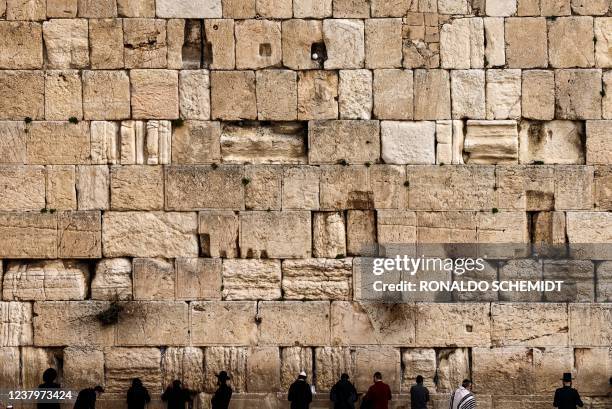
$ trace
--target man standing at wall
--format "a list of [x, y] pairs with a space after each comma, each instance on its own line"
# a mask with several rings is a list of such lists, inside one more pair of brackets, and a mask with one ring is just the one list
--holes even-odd
[[583, 407], [583, 403], [577, 390], [572, 387], [572, 377], [571, 373], [564, 373], [562, 378], [563, 386], [562, 388], [558, 388], [555, 393], [554, 398], [553, 406], [559, 409], [575, 409], [578, 407]]
[[388, 409], [388, 403], [392, 398], [390, 387], [382, 381], [382, 374], [379, 372], [375, 372], [374, 377], [374, 383], [368, 390], [368, 391], [364, 397], [364, 401], [367, 401], [369, 406], [373, 409]]
[[464, 379], [462, 384], [451, 396], [449, 409], [476, 409], [476, 401], [474, 396], [471, 391], [472, 389], [472, 382], [468, 379]]
[[427, 388], [423, 384], [424, 380], [423, 376], [419, 375], [416, 378], [416, 384], [412, 386], [410, 391], [411, 401], [411, 409], [427, 409], [427, 403], [429, 400], [429, 392]]

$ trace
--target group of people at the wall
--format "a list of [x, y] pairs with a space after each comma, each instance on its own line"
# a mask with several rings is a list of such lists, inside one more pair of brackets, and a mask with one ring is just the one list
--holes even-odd
[[[329, 397], [335, 409], [356, 409], [359, 401], [359, 409], [388, 409], [392, 396], [390, 387], [384, 381], [381, 372], [374, 372], [373, 383], [361, 398], [346, 372], [331, 389]], [[313, 389], [307, 381], [307, 375], [303, 370], [291, 385], [287, 396], [291, 409], [308, 409], [313, 400]], [[572, 373], [564, 373], [562, 379], [563, 386], [555, 391], [553, 406], [559, 409], [574, 409], [584, 406], [578, 391], [572, 387]], [[183, 386], [180, 380], [175, 380], [165, 390], [161, 396], [162, 401], [166, 403], [168, 409], [185, 409], [193, 405], [192, 392]], [[476, 399], [472, 391], [472, 382], [466, 378], [462, 383], [451, 395], [449, 401], [449, 409], [476, 409]], [[225, 370], [217, 374], [217, 389], [211, 400], [212, 409], [229, 409], [233, 391], [228, 382], [231, 378]], [[126, 396], [128, 409], [144, 409], [151, 400], [150, 394], [139, 378], [134, 378]], [[430, 400], [429, 390], [424, 385], [424, 379], [420, 374], [410, 390], [411, 409], [426, 409]], [[100, 385], [90, 388], [85, 388], [79, 392], [73, 409], [95, 409], [97, 398], [105, 391]], [[42, 389], [56, 389], [61, 387], [56, 381], [58, 375], [56, 369], [50, 368], [43, 373], [43, 383], [38, 386]], [[38, 403], [37, 409], [60, 409], [60, 403]]]

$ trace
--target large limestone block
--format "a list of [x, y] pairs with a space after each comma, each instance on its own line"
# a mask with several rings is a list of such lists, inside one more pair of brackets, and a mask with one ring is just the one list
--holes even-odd
[[554, 208], [554, 196], [555, 192], [554, 187], [554, 167], [550, 166], [525, 166], [521, 167], [513, 166], [501, 166], [496, 169], [496, 190], [498, 205], [503, 209], [551, 210]]
[[538, 120], [553, 120], [555, 113], [555, 91], [554, 72], [543, 70], [530, 70], [523, 71], [522, 84], [522, 94], [521, 98], [522, 116], [526, 118]]
[[2, 290], [3, 290], [3, 300], [28, 301], [26, 300], [41, 301], [64, 300], [83, 300], [87, 296], [89, 273], [86, 265], [82, 263], [65, 262], [60, 260], [49, 260], [30, 263], [13, 262], [8, 265], [8, 269], [4, 275]]
[[242, 20], [236, 22], [235, 30], [236, 46], [236, 69], [258, 69], [280, 65], [281, 61], [281, 23], [277, 21], [267, 20]]
[[257, 343], [257, 325], [256, 321], [257, 309], [257, 303], [249, 301], [215, 302], [205, 301], [190, 303], [191, 329], [191, 344], [206, 346], [213, 345], [251, 345]]
[[485, 118], [485, 70], [453, 70], [451, 74], [452, 117], [456, 119], [470, 118], [475, 119], [481, 119]]
[[419, 375], [423, 376], [425, 386], [432, 389], [437, 386], [431, 382], [436, 373], [436, 352], [434, 349], [424, 348], [410, 348], [402, 351], [401, 359], [402, 367], [406, 369], [402, 371], [401, 386], [402, 391], [409, 391], [412, 385], [414, 385], [416, 378]]
[[[528, 223], [526, 214], [522, 212], [517, 212], [507, 211], [498, 213], [488, 212], [481, 212], [477, 213], [478, 221], [477, 239], [480, 246], [480, 250], [485, 252], [491, 257], [495, 254], [508, 257], [508, 255], [514, 256], [523, 248], [522, 244], [529, 242]], [[515, 244], [516, 250], [509, 248], [494, 248], [497, 246], [487, 246], [487, 244], [494, 244], [496, 243]]]
[[132, 264], [130, 260], [125, 258], [106, 258], [99, 261], [96, 267], [94, 278], [91, 283], [91, 298], [95, 300], [130, 300], [132, 297], [132, 278], [131, 274], [132, 268]]
[[0, 163], [5, 164], [26, 164], [26, 140], [27, 136], [26, 129], [26, 124], [22, 121], [0, 121], [0, 131], [2, 135], [0, 139]]
[[197, 218], [196, 213], [132, 212], [106, 212], [103, 217], [102, 230], [102, 238], [104, 257], [136, 256], [149, 257], [198, 257]]
[[299, 209], [316, 210], [319, 206], [319, 183], [320, 171], [319, 167], [301, 166], [296, 167], [285, 167], [283, 177], [282, 202], [283, 210]]
[[116, 1], [108, 0], [78, 0], [78, 16], [88, 18], [106, 18], [117, 17], [117, 6]]
[[275, 120], [280, 121], [297, 119], [297, 75], [294, 71], [286, 70], [264, 70], [256, 72], [256, 83], [258, 118], [261, 120]]
[[340, 118], [345, 119], [359, 119], [366, 120], [370, 119], [373, 106], [372, 91], [372, 73], [368, 70], [341, 70], [339, 78], [339, 102]]
[[254, 211], [240, 214], [240, 246], [242, 258], [252, 257], [259, 258], [308, 258], [311, 253], [311, 217], [310, 212], [299, 211], [269, 212]]
[[164, 350], [161, 357], [162, 385], [169, 385], [176, 379], [181, 379], [183, 383], [183, 387], [195, 391], [203, 391], [205, 379], [204, 374], [204, 353], [202, 349], [194, 347], [171, 347]]
[[402, 120], [412, 119], [414, 108], [413, 75], [413, 71], [409, 70], [391, 69], [374, 70], [373, 83], [373, 110], [375, 117], [379, 119]]
[[3, 188], [0, 192], [0, 210], [5, 211], [38, 211], [46, 207], [45, 198], [45, 169], [41, 166], [18, 166], [8, 165], [6, 166], [0, 166], [0, 184]]
[[[567, 308], [565, 304], [550, 303], [546, 304], [542, 303], [493, 303], [491, 308], [492, 328], [491, 338], [494, 346], [530, 346], [537, 347], [568, 346], [568, 321]], [[536, 314], [539, 318], [536, 322], [531, 319]]]
[[[416, 213], [411, 211], [397, 210], [382, 210], [377, 212], [377, 222], [378, 240], [379, 244], [384, 245], [387, 252], [397, 245], [411, 245], [415, 244], [417, 240], [417, 222]], [[409, 246], [408, 249], [413, 247]]]
[[597, 67], [608, 68], [612, 67], [612, 58], [610, 55], [610, 50], [612, 47], [612, 18], [596, 18], [594, 21], [594, 27], [596, 43], [595, 44], [595, 59]]
[[259, 345], [303, 346], [320, 345], [327, 345], [330, 341], [330, 304], [325, 301], [313, 301], [307, 302], [289, 301], [283, 302], [271, 301], [259, 303], [258, 316], [260, 320], [259, 327]]
[[342, 373], [347, 373], [353, 380], [355, 373], [355, 350], [347, 347], [317, 347], [314, 354], [315, 366], [317, 369], [317, 375], [315, 381], [316, 389], [320, 391], [329, 391], [340, 377]]
[[541, 14], [544, 16], [569, 16], [571, 13], [570, 0], [541, 0], [540, 2]]
[[609, 243], [612, 238], [612, 217], [610, 213], [596, 212], [567, 212], [567, 235], [570, 243], [580, 244], [581, 243], [591, 243], [596, 244]]
[[156, 13], [158, 17], [163, 18], [222, 18], [222, 4], [221, 0], [158, 0], [156, 3]]
[[331, 71], [311, 70], [309, 71], [300, 71], [298, 75], [298, 120], [325, 119], [338, 119], [338, 73]]
[[586, 154], [587, 164], [601, 164], [608, 165], [612, 164], [612, 152], [610, 152], [610, 131], [612, 128], [612, 121], [586, 121]]
[[105, 351], [105, 387], [107, 392], [115, 393], [124, 392], [126, 387], [130, 385], [133, 378], [138, 376], [143, 382], [144, 386], [151, 391], [155, 391], [160, 389], [161, 381], [161, 373], [160, 369], [161, 355], [160, 350], [156, 348], [112, 348]]
[[88, 120], [116, 120], [130, 118], [130, 80], [126, 71], [85, 71], [82, 73], [83, 79], [83, 104], [84, 118]]
[[163, 170], [161, 166], [132, 165], [134, 166], [115, 166], [111, 167], [110, 180], [110, 205], [113, 210], [161, 210], [164, 205], [163, 182]]
[[291, 18], [293, 14], [293, 6], [291, 0], [256, 0], [256, 10], [257, 14], [263, 17], [270, 18], [279, 18], [277, 19], [286, 18]]
[[594, 173], [594, 168], [586, 166], [578, 166], [564, 165], [556, 167], [555, 172], [555, 210], [574, 210], [583, 209], [587, 210], [593, 207], [594, 199], [593, 187]]
[[79, 389], [86, 388], [92, 385], [104, 384], [104, 377], [105, 373], [104, 368], [105, 362], [103, 350], [87, 347], [68, 347], [63, 350], [63, 367], [62, 373], [64, 383], [72, 388]]
[[407, 171], [409, 184], [409, 201], [411, 209], [426, 210], [491, 210], [495, 204], [495, 177], [493, 167], [487, 166], [474, 167], [460, 166], [451, 168], [434, 166], [426, 167], [409, 167]]
[[134, 258], [133, 263], [133, 295], [135, 300], [174, 300], [175, 296], [175, 278], [174, 263], [161, 259]]
[[281, 363], [279, 351], [278, 347], [255, 347], [249, 350], [246, 369], [247, 377], [247, 390], [250, 392], [276, 392], [280, 390], [280, 383]]
[[419, 243], [472, 243], [476, 242], [477, 228], [477, 220], [474, 212], [459, 212], [452, 211], [448, 212], [417, 212], [418, 238]]
[[127, 19], [123, 21], [124, 39], [124, 60], [126, 68], [166, 68], [168, 51], [167, 39], [166, 20], [152, 19], [136, 18], [138, 19]]
[[0, 95], [0, 119], [24, 120], [26, 118], [30, 118], [34, 120], [43, 119], [44, 107], [44, 75], [42, 71], [14, 71], [4, 70], [0, 72], [0, 87], [3, 91]]
[[45, 213], [20, 213], [2, 212], [0, 215], [0, 257], [7, 258], [56, 258], [58, 245], [57, 226], [57, 220], [56, 215]]
[[555, 68], [587, 67], [591, 67], [595, 65], [594, 46], [594, 40], [593, 17], [578, 16], [576, 17], [562, 17], [548, 22], [548, 34], [549, 57], [550, 65]]
[[294, 2], [293, 7], [293, 14], [295, 18], [322, 18], [331, 17], [332, 13], [332, 0], [305, 0], [298, 2]]
[[120, 132], [121, 124], [117, 122], [105, 121], [93, 121], [90, 123], [91, 131], [91, 155], [92, 163], [97, 164], [118, 164], [122, 156], [119, 151], [121, 141], [120, 140]]
[[198, 232], [200, 236], [200, 242], [203, 254], [209, 257], [216, 257], [231, 258], [238, 257], [238, 238], [240, 224], [238, 215], [232, 211], [205, 211], [199, 213], [199, 225]]
[[487, 106], [486, 111], [487, 115], [487, 119], [518, 119], [521, 114], [521, 70], [515, 69], [501, 69], [497, 70], [487, 70], [486, 75], [487, 87], [486, 85], [487, 101]]
[[438, 360], [438, 368], [439, 382], [437, 386], [438, 391], [450, 393], [455, 390], [456, 386], [460, 384], [470, 373], [470, 354], [468, 349], [464, 348], [457, 348], [455, 349], [443, 349], [438, 351], [437, 362]]
[[476, 121], [472, 120], [467, 122], [467, 130], [464, 141], [464, 151], [467, 155], [466, 164], [508, 164], [517, 163], [518, 159], [519, 140], [516, 121], [511, 120], [489, 121]]
[[205, 390], [212, 393], [218, 388], [216, 375], [223, 369], [232, 377], [231, 385], [235, 392], [241, 393], [246, 391], [246, 368], [248, 356], [248, 349], [237, 347], [220, 347], [214, 346], [205, 349]]
[[123, 38], [123, 24], [121, 19], [92, 19], [88, 21], [89, 25], [90, 62], [93, 69], [120, 69], [124, 67]]
[[379, 138], [380, 130], [379, 121], [374, 121], [342, 120], [344, 121], [318, 121], [310, 122], [308, 129], [309, 151], [309, 164], [334, 164], [343, 160], [349, 163], [377, 162], [380, 154], [380, 142]]
[[544, 280], [557, 281], [563, 281], [563, 285], [560, 291], [544, 293], [544, 301], [551, 302], [595, 302], [595, 287], [593, 284], [595, 281], [595, 274], [593, 262], [589, 260], [566, 260], [562, 261], [548, 260], [544, 262], [543, 276]]
[[327, 48], [328, 59], [324, 63], [325, 69], [335, 69], [360, 68], [364, 66], [365, 56], [364, 23], [360, 20], [336, 19], [328, 19], [323, 21], [323, 39]]
[[569, 304], [569, 319], [570, 345], [577, 347], [609, 347], [612, 341], [612, 329], [609, 324], [612, 317], [612, 305], [608, 303], [601, 303], [597, 304]]
[[42, 68], [42, 29], [40, 23], [18, 21], [20, 22], [15, 22], [1, 21], [0, 26], [0, 68], [5, 69], [38, 69]]
[[43, 22], [43, 36], [48, 64], [49, 68], [57, 69], [78, 68], [86, 68], [89, 64], [88, 27], [88, 21], [84, 19], [53, 19]]
[[485, 5], [486, 14], [490, 16], [510, 16], [516, 13], [517, 9], [517, 0], [485, 0], [486, 6]]
[[603, 396], [609, 392], [609, 382], [605, 382], [609, 377], [609, 373], [612, 368], [612, 348], [606, 348], [576, 349], [575, 354], [576, 380], [576, 387], [580, 388], [580, 392], [586, 395], [598, 395]]
[[597, 268], [596, 298], [597, 302], [612, 302], [612, 262], [606, 261], [599, 264]]
[[109, 208], [109, 194], [110, 190], [109, 186], [110, 182], [109, 177], [109, 167], [106, 165], [97, 165], [85, 166], [81, 165], [76, 167], [77, 202], [79, 210], [104, 210]]
[[244, 189], [245, 199], [245, 209], [252, 210], [281, 210], [282, 170], [282, 166], [266, 165], [261, 166], [257, 165], [247, 165], [245, 168], [245, 177], [248, 181]]
[[[317, 56], [315, 59], [312, 52], [315, 45], [319, 46], [323, 44], [322, 21], [312, 20], [293, 19], [282, 22], [282, 39], [283, 65], [291, 69], [297, 70], [302, 69], [313, 69], [322, 68], [320, 62], [322, 62], [324, 56]], [[304, 1], [294, 4], [304, 4]]]
[[79, 119], [83, 118], [82, 107], [82, 88], [80, 75], [78, 71], [47, 71], [45, 78], [45, 118], [48, 120], [63, 120], [73, 117]]
[[33, 321], [34, 335], [34, 344], [38, 346], [110, 346], [115, 344], [115, 327], [111, 325], [105, 325], [98, 319], [98, 315], [109, 309], [111, 303], [100, 301], [75, 301], [71, 302], [57, 301], [48, 301], [34, 303], [34, 317]]
[[415, 341], [416, 313], [414, 304], [392, 304], [362, 303], [338, 301], [332, 303], [331, 314], [332, 344], [340, 345], [413, 345]]
[[33, 341], [32, 312], [32, 306], [30, 303], [10, 302], [0, 302], [0, 347], [16, 347], [26, 345], [32, 345]]
[[212, 19], [204, 21], [205, 33], [205, 37], [210, 44], [212, 57], [209, 68], [212, 69], [231, 69], [235, 68], [235, 53], [234, 20], [226, 19]]
[[538, 394], [546, 394], [550, 396], [559, 386], [559, 378], [558, 374], [566, 372], [574, 367], [574, 351], [572, 348], [558, 347], [550, 348], [533, 348], [533, 362], [535, 378], [534, 392]]
[[416, 336], [416, 345], [427, 347], [436, 346], [440, 347], [457, 346], [473, 347], [477, 346], [488, 347], [491, 339], [489, 314], [490, 310], [489, 304], [478, 303], [474, 304], [440, 304], [424, 303], [417, 305]]
[[365, 21], [365, 55], [366, 67], [371, 69], [382, 68], [398, 68], [402, 66], [402, 20], [398, 18], [388, 18], [386, 19], [370, 19]]
[[401, 377], [401, 361], [400, 350], [392, 347], [372, 347], [368, 348], [357, 348], [355, 354], [355, 386], [358, 392], [365, 392], [371, 386], [373, 373], [375, 371], [381, 372], [384, 382], [388, 384], [394, 394], [399, 392]]
[[243, 193], [244, 187], [242, 166], [225, 165], [220, 167], [202, 166], [176, 166], [166, 167], [165, 177], [166, 209], [175, 210], [230, 209], [239, 210], [243, 208]]
[[440, 31], [440, 55], [442, 68], [449, 69], [458, 69], [481, 68], [484, 66], [484, 54], [485, 50], [484, 41], [484, 26], [483, 19], [478, 17], [472, 18], [460, 18], [452, 20], [448, 23], [443, 25]]
[[245, 119], [255, 120], [257, 116], [255, 73], [251, 71], [213, 71], [210, 76], [211, 84], [211, 119], [234, 120], [241, 120]]
[[506, 62], [505, 49], [505, 29], [504, 18], [500, 17], [488, 17], [483, 19], [485, 34], [485, 59], [487, 68], [504, 66]]
[[605, 166], [596, 167], [595, 172], [595, 177], [594, 181], [595, 185], [595, 207], [604, 210], [612, 210], [612, 169]]
[[320, 208], [326, 210], [363, 209], [370, 209], [374, 207], [373, 199], [373, 195], [368, 178], [368, 168], [364, 166], [330, 166], [322, 166], [320, 184]]
[[385, 163], [402, 165], [409, 164], [431, 164], [435, 163], [435, 122], [406, 122], [384, 121], [381, 124], [381, 137], [382, 151], [381, 156]]
[[401, 209], [405, 208], [406, 198], [406, 190], [404, 184], [406, 180], [405, 168], [401, 166], [374, 165], [369, 168], [369, 176], [373, 194], [374, 206], [378, 209]]
[[155, 7], [155, 0], [117, 0], [118, 15], [121, 17], [154, 17], [156, 12]]
[[172, 164], [204, 164], [216, 162], [220, 160], [220, 137], [221, 131], [219, 122], [187, 120], [184, 125], [173, 130], [172, 141]]
[[414, 75], [414, 100], [415, 104], [414, 119], [419, 120], [451, 119], [450, 83], [448, 70], [415, 70]]
[[30, 347], [22, 347], [22, 357], [23, 361], [21, 371], [21, 384], [24, 388], [33, 389], [40, 385], [41, 379], [41, 374], [48, 368], [53, 368], [57, 370], [61, 370], [60, 365], [61, 356], [58, 350]]
[[295, 381], [296, 377], [301, 371], [305, 371], [307, 375], [312, 376], [313, 370], [313, 366], [314, 354], [312, 348], [298, 347], [288, 347], [286, 348], [281, 348], [281, 366], [280, 370], [281, 386], [281, 390], [288, 390], [291, 384]]
[[45, 1], [39, 0], [7, 0], [5, 9], [6, 13], [6, 19], [11, 20], [45, 20]]
[[102, 254], [101, 245], [101, 215], [99, 211], [81, 211], [77, 212], [59, 212], [57, 225], [58, 235], [58, 257], [63, 258], [100, 258]]
[[222, 275], [222, 264], [220, 259], [194, 258], [177, 258], [175, 261], [176, 275], [176, 300], [198, 300], [221, 299]]
[[153, 346], [166, 345], [171, 346], [189, 344], [189, 317], [188, 304], [183, 302], [161, 301], [134, 302], [125, 303], [117, 324], [117, 345], [126, 346], [133, 346], [144, 345]]
[[[545, 18], [536, 18], [523, 17], [519, 18], [510, 18], [506, 20], [505, 28], [506, 54], [507, 61], [510, 68], [535, 68], [537, 67], [546, 68], [548, 64], [547, 22]], [[529, 43], [529, 47], [525, 46]]]
[[8, 389], [13, 388], [20, 383], [21, 368], [20, 361], [21, 353], [19, 347], [0, 347], [0, 358], [3, 363], [2, 367], [0, 367], [0, 387], [3, 389]]
[[169, 70], [130, 70], [130, 77], [132, 117], [136, 119], [173, 119], [178, 118], [179, 114], [178, 81], [178, 72]]
[[487, 391], [502, 391], [512, 394], [528, 394], [533, 393], [535, 382], [535, 372], [533, 366], [533, 352], [530, 348], [522, 347], [508, 347], [504, 348], [474, 348], [472, 351], [472, 373], [474, 383], [476, 386], [476, 393]]
[[282, 266], [282, 287], [284, 299], [311, 300], [322, 300], [326, 299], [335, 300], [347, 300], [351, 298], [352, 294], [352, 259], [346, 259], [330, 260], [328, 259], [309, 259], [305, 260], [284, 260]]
[[223, 300], [277, 300], [281, 298], [281, 264], [279, 260], [235, 259], [228, 259], [223, 261]]
[[589, 70], [559, 70], [555, 72], [556, 113], [556, 117], [562, 119], [601, 119], [602, 94], [601, 75], [601, 70], [595, 69]]
[[30, 164], [83, 164], [89, 162], [90, 150], [90, 133], [88, 124], [84, 122], [75, 123], [59, 122], [34, 122], [30, 124], [26, 142], [27, 150], [27, 162]]

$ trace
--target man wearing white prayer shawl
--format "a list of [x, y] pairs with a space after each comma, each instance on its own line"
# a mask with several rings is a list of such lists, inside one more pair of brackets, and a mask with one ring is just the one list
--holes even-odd
[[450, 401], [450, 405], [449, 409], [476, 409], [476, 401], [474, 396], [471, 392], [472, 384], [471, 380], [465, 379], [462, 384], [451, 396]]

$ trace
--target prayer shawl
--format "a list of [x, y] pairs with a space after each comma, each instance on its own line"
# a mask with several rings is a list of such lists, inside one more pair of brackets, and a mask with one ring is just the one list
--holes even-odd
[[476, 409], [476, 401], [474, 395], [470, 391], [465, 388], [461, 386], [451, 395], [450, 404], [449, 409]]

